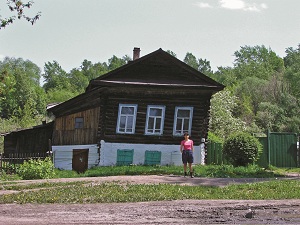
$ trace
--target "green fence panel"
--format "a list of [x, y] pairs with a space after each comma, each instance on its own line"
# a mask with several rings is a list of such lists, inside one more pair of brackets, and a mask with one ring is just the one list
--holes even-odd
[[219, 165], [223, 164], [223, 160], [222, 145], [221, 143], [208, 142], [207, 147], [207, 159], [206, 163], [208, 164], [212, 164]]
[[269, 164], [268, 149], [268, 138], [266, 137], [258, 137], [259, 142], [262, 144], [263, 148], [262, 152], [257, 162], [255, 163], [257, 164], [261, 167], [263, 168], [267, 168]]
[[269, 148], [269, 161], [271, 165], [278, 167], [296, 167], [298, 166], [297, 159], [297, 134], [293, 133], [276, 133], [271, 132], [268, 136]]

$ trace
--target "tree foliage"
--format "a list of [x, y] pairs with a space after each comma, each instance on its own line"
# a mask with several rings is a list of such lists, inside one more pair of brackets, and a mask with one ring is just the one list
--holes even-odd
[[[294, 48], [290, 47], [286, 49], [286, 56], [282, 59], [270, 48], [263, 46], [244, 46], [234, 53], [235, 59], [232, 67], [224, 67], [220, 66], [216, 72], [211, 71], [210, 61], [195, 56], [188, 51], [183, 61], [208, 76], [225, 85], [226, 89], [214, 95], [211, 100], [210, 121], [210, 134], [223, 140], [236, 131], [245, 131], [252, 133], [270, 130], [274, 132], [300, 132], [300, 82], [300, 47]], [[86, 59], [77, 67], [66, 72], [57, 61], [45, 62], [43, 75], [41, 69], [31, 61], [27, 60], [6, 57], [0, 64], [0, 107], [1, 123], [5, 125], [1, 127], [1, 132], [36, 124], [45, 115], [46, 103], [62, 102], [84, 92], [90, 80], [94, 79], [112, 70], [124, 65], [131, 60], [129, 56], [119, 57], [114, 55], [106, 61], [93, 63]], [[176, 57], [175, 53], [168, 49], [168, 53]], [[42, 76], [43, 82], [42, 87], [39, 83]]]
[[297, 68], [300, 64], [299, 49], [295, 50], [291, 48], [287, 49], [287, 55], [284, 60], [278, 56], [272, 49], [264, 46], [245, 46], [234, 53], [235, 58], [233, 67], [219, 67], [217, 72], [214, 73], [213, 78], [227, 86], [227, 90], [230, 90], [231, 94], [237, 98], [236, 103], [237, 105], [233, 113], [235, 117], [240, 119], [244, 122], [248, 130], [255, 132], [266, 131], [270, 129], [275, 132], [299, 132], [299, 128], [297, 128], [299, 116], [299, 98], [297, 95], [297, 82], [299, 82], [297, 75]]
[[30, 16], [26, 13], [25, 12], [26, 10], [31, 8], [33, 4], [33, 1], [24, 2], [20, 0], [5, 0], [7, 1], [7, 5], [9, 10], [12, 15], [6, 18], [2, 19], [0, 15], [0, 30], [11, 24], [17, 19], [24, 19], [33, 25], [41, 16], [41, 12], [39, 12], [35, 15], [34, 16]]
[[201, 58], [197, 59], [192, 53], [188, 52], [187, 52], [185, 57], [183, 61], [188, 65], [197, 70], [203, 73], [208, 76], [211, 76], [213, 72], [211, 68], [210, 61]]
[[230, 163], [235, 166], [246, 166], [256, 161], [259, 157], [262, 152], [262, 146], [258, 140], [258, 139], [254, 137], [247, 133], [240, 132], [230, 135], [225, 141], [223, 147], [223, 152], [226, 159]]
[[287, 54], [284, 58], [285, 67], [286, 67], [285, 75], [286, 81], [288, 85], [290, 93], [294, 96], [299, 99], [300, 97], [300, 49], [300, 43], [296, 49], [290, 47], [286, 49], [286, 54]]
[[30, 104], [32, 108], [31, 116], [33, 117], [39, 114], [43, 114], [45, 109], [46, 103], [46, 98], [44, 90], [40, 86], [39, 81], [41, 74], [39, 67], [35, 64], [28, 60], [26, 61], [20, 58], [16, 59], [6, 57], [3, 62], [0, 62], [0, 74], [1, 78], [0, 89], [0, 112], [2, 118], [9, 118], [13, 116], [21, 117], [22, 115], [21, 111], [24, 110], [26, 104]]
[[213, 95], [211, 102], [210, 118], [209, 125], [210, 131], [219, 137], [224, 139], [233, 132], [241, 131], [245, 131], [246, 127], [244, 122], [238, 118], [234, 117], [233, 113], [237, 105], [237, 98], [231, 94], [229, 90], [223, 90]]
[[284, 64], [283, 59], [277, 56], [275, 52], [271, 50], [271, 48], [267, 49], [264, 45], [260, 46], [253, 46], [255, 47], [248, 46], [240, 47], [242, 48], [234, 53], [234, 57], [235, 55], [234, 66], [236, 71], [236, 75], [239, 80], [242, 80], [247, 77], [256, 77], [261, 79], [268, 80], [275, 72], [279, 73], [284, 71]]
[[62, 102], [74, 97], [79, 94], [83, 93], [88, 85], [90, 80], [94, 79], [108, 72], [126, 64], [132, 59], [128, 55], [121, 58], [116, 57], [118, 56], [113, 55], [107, 62], [98, 62], [94, 64], [90, 61], [85, 59], [79, 67], [80, 68], [74, 68], [68, 73], [64, 71], [57, 61], [49, 62], [45, 63], [43, 77], [45, 82], [43, 86], [47, 94], [47, 103]]

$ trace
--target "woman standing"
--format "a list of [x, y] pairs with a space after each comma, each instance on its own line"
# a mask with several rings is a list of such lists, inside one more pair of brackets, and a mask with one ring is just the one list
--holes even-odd
[[194, 177], [193, 172], [192, 164], [194, 159], [193, 158], [193, 153], [194, 149], [193, 140], [191, 140], [189, 139], [189, 135], [186, 131], [186, 133], [184, 133], [184, 140], [181, 141], [180, 151], [182, 154], [182, 160], [184, 167], [184, 176], [187, 176], [187, 164], [188, 162], [191, 179], [192, 178]]

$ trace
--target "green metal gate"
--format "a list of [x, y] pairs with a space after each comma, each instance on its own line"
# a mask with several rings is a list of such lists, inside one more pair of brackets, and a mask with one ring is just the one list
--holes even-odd
[[269, 132], [268, 135], [268, 158], [269, 164], [270, 164], [277, 167], [296, 167], [298, 166], [297, 159], [297, 134], [293, 133], [281, 133]]

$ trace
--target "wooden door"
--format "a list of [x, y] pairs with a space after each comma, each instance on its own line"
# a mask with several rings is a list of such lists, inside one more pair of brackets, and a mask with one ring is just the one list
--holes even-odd
[[73, 149], [72, 167], [72, 170], [74, 170], [78, 172], [79, 173], [81, 173], [87, 170], [88, 168], [88, 155], [89, 149]]

